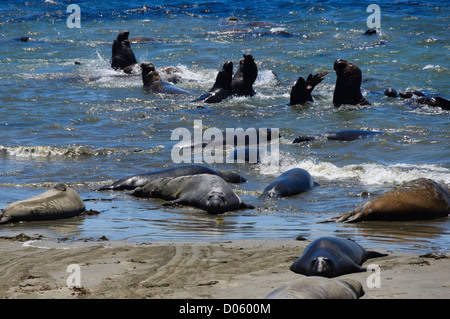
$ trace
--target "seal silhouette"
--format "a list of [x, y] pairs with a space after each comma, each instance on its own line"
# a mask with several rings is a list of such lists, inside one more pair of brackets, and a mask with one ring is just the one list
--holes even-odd
[[228, 61], [223, 64], [222, 70], [217, 74], [215, 82], [213, 86], [210, 91], [193, 101], [193, 102], [197, 102], [202, 101], [206, 103], [217, 103], [229, 97], [232, 93], [232, 86], [231, 86], [233, 75], [233, 63], [230, 61]]
[[362, 272], [366, 270], [361, 264], [370, 258], [382, 257], [388, 255], [372, 251], [368, 251], [352, 240], [348, 239], [329, 237], [322, 237], [317, 239], [307, 246], [302, 254], [290, 267], [291, 271], [308, 276], [321, 276], [330, 278], [350, 273], [358, 272]]
[[121, 31], [117, 37], [114, 41], [112, 47], [112, 52], [111, 67], [114, 69], [120, 69], [127, 73], [131, 73], [132, 66], [138, 64], [136, 59], [129, 40], [128, 38], [129, 34], [129, 31]]
[[286, 197], [295, 195], [300, 193], [305, 192], [311, 189], [315, 186], [318, 186], [319, 184], [315, 182], [309, 172], [303, 169], [299, 168], [294, 168], [283, 173], [276, 179], [265, 188], [263, 192], [263, 195], [271, 197]]
[[142, 77], [144, 89], [146, 92], [153, 93], [179, 94], [191, 95], [191, 93], [187, 91], [181, 89], [170, 83], [161, 80], [161, 78], [158, 73], [155, 67], [152, 63], [148, 62], [144, 62], [140, 64], [142, 71]]
[[85, 206], [83, 201], [75, 190], [63, 184], [58, 184], [45, 192], [24, 200], [13, 202], [0, 212], [0, 224], [2, 223], [38, 220], [48, 220], [68, 218], [73, 217], [85, 211]]
[[335, 88], [333, 96], [333, 103], [336, 108], [344, 104], [357, 105], [368, 105], [370, 104], [363, 96], [360, 89], [362, 80], [362, 73], [359, 67], [352, 63], [341, 59], [337, 59], [334, 63], [334, 69], [336, 73], [337, 77]]
[[225, 180], [217, 175], [205, 174], [163, 178], [150, 182], [143, 187], [136, 188], [130, 195], [140, 197], [148, 197], [165, 199], [170, 201], [164, 204], [165, 206], [176, 205], [184, 205], [191, 206], [202, 209], [211, 214], [221, 214], [229, 211], [248, 208], [255, 208], [251, 205], [245, 204], [233, 191]]
[[242, 59], [240, 61], [239, 67], [232, 80], [232, 94], [238, 96], [253, 96], [255, 93], [253, 86], [258, 74], [258, 70], [254, 58], [251, 54], [244, 54]]
[[143, 186], [154, 180], [166, 177], [175, 177], [200, 174], [210, 174], [220, 176], [226, 181], [232, 183], [242, 183], [246, 181], [244, 177], [232, 172], [220, 172], [208, 167], [202, 165], [194, 164], [192, 165], [188, 165], [173, 167], [142, 174], [128, 176], [118, 180], [110, 185], [99, 188], [98, 190], [132, 190], [138, 187]]

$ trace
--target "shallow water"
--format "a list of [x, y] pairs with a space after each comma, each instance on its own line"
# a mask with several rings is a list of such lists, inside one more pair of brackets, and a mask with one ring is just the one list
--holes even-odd
[[[74, 239], [107, 237], [137, 241], [166, 240], [228, 240], [248, 238], [294, 238], [300, 235], [312, 239], [325, 235], [348, 236], [366, 245], [392, 249], [420, 251], [430, 249], [449, 250], [450, 222], [448, 218], [421, 222], [338, 224], [316, 224], [322, 220], [347, 211], [367, 199], [363, 194], [375, 196], [404, 181], [424, 176], [450, 186], [449, 112], [382, 96], [385, 88], [420, 90], [449, 98], [449, 8], [445, 1], [379, 3], [381, 10], [381, 32], [374, 36], [365, 36], [368, 3], [332, 1], [297, 3], [286, 1], [220, 1], [195, 3], [174, 1], [169, 4], [143, 1], [96, 3], [78, 1], [81, 11], [81, 29], [66, 27], [67, 1], [36, 1], [0, 3], [0, 130], [0, 209], [14, 201], [28, 198], [59, 182], [72, 185], [86, 202], [87, 209], [101, 211], [99, 215], [59, 221], [33, 222], [2, 226], [0, 231], [47, 229]], [[182, 126], [193, 132], [195, 120], [201, 120], [203, 128], [279, 128], [282, 137], [280, 141], [280, 166], [269, 168], [259, 164], [211, 163], [214, 169], [235, 171], [247, 178], [248, 183], [232, 186], [237, 194], [256, 209], [225, 213], [219, 218], [191, 208], [162, 208], [160, 200], [135, 199], [124, 192], [98, 192], [94, 190], [125, 176], [173, 166], [170, 150], [179, 140], [171, 140], [172, 131]], [[139, 62], [150, 61], [158, 67], [177, 66], [182, 81], [178, 86], [193, 93], [191, 97], [143, 93], [141, 77], [124, 75], [109, 68], [112, 40], [124, 29], [130, 30], [130, 36], [147, 36], [156, 40], [146, 43], [133, 43], [132, 47]], [[210, 89], [224, 61], [232, 60], [236, 66], [243, 53], [254, 54], [259, 71], [255, 86], [256, 96], [231, 98], [214, 106], [189, 102]], [[372, 106], [334, 108], [332, 104], [335, 76], [332, 63], [338, 58], [348, 59], [360, 67], [363, 74], [363, 92]], [[281, 173], [293, 167], [306, 168], [321, 186], [307, 193], [279, 200], [259, 199], [263, 188]], [[299, 107], [287, 106], [290, 89], [298, 77], [329, 70], [329, 77], [313, 91], [314, 105]], [[305, 144], [291, 144], [298, 135], [312, 135], [343, 129], [383, 130], [384, 134], [350, 142], [316, 140]], [[23, 35], [37, 40], [28, 42], [17, 41]], [[235, 17], [238, 22], [227, 22], [228, 17]]]

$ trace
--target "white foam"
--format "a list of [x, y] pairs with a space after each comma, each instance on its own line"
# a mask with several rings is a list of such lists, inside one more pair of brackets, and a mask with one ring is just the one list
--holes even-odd
[[8, 147], [0, 145], [0, 154], [4, 154], [8, 156], [27, 158], [49, 157], [68, 156], [74, 156], [90, 154], [88, 150], [81, 146], [67, 147], [41, 146], [10, 146]]
[[397, 184], [419, 178], [429, 178], [439, 183], [450, 184], [450, 169], [436, 164], [406, 164], [402, 163], [387, 165], [368, 163], [347, 165], [340, 167], [332, 163], [313, 160], [304, 160], [297, 162], [284, 159], [281, 161], [278, 173], [276, 168], [268, 169], [265, 167], [261, 170], [261, 174], [275, 174], [284, 172], [290, 169], [298, 167], [307, 170], [313, 177], [317, 179], [334, 181], [336, 180], [353, 181], [368, 185]]

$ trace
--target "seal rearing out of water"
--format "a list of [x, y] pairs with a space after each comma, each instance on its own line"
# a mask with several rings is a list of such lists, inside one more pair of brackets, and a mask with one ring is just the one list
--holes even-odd
[[337, 79], [334, 92], [333, 99], [333, 103], [335, 107], [339, 107], [343, 104], [358, 105], [371, 105], [363, 96], [360, 89], [362, 80], [362, 74], [360, 69], [354, 64], [345, 60], [337, 59], [334, 63], [334, 70], [336, 71]]
[[230, 61], [226, 61], [223, 65], [222, 69], [217, 75], [215, 82], [213, 86], [209, 92], [201, 96], [197, 99], [192, 102], [202, 101], [206, 103], [216, 103], [220, 102], [228, 97], [232, 94], [232, 84], [231, 86], [233, 75], [233, 63]]
[[244, 54], [244, 58], [240, 62], [239, 68], [235, 74], [232, 80], [232, 94], [239, 96], [251, 96], [255, 95], [255, 90], [254, 92], [253, 86], [258, 74], [257, 66], [254, 60], [254, 57], [250, 54]]
[[118, 34], [116, 41], [115, 39], [112, 46], [112, 52], [111, 67], [116, 70], [120, 69], [127, 73], [131, 73], [131, 69], [133, 65], [138, 64], [133, 51], [131, 48], [130, 42], [128, 39], [129, 31], [123, 31]]

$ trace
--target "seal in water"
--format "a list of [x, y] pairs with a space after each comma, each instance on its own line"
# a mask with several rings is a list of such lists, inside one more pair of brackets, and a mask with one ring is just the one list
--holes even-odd
[[442, 97], [437, 96], [435, 97], [425, 97], [425, 94], [423, 92], [417, 91], [397, 92], [394, 88], [389, 88], [385, 90], [384, 95], [395, 98], [400, 97], [404, 99], [408, 99], [418, 95], [420, 97], [414, 100], [417, 104], [427, 105], [434, 107], [439, 107], [445, 110], [450, 110], [450, 101]]
[[387, 254], [383, 254], [373, 251], [368, 251], [350, 239], [327, 237], [322, 237], [317, 239], [307, 246], [301, 256], [291, 265], [290, 270], [294, 272], [309, 276], [321, 276], [330, 278], [350, 273], [367, 271], [360, 265], [368, 259], [373, 258], [387, 256]]
[[161, 78], [156, 70], [155, 66], [149, 62], [144, 62], [140, 65], [142, 69], [142, 78], [145, 91], [152, 93], [180, 94], [192, 95], [191, 93], [181, 89], [177, 87], [170, 83], [161, 80]]
[[305, 192], [316, 186], [319, 186], [319, 184], [315, 182], [309, 172], [303, 169], [299, 168], [294, 168], [283, 173], [276, 179], [265, 188], [263, 192], [263, 196], [276, 197], [286, 197], [296, 195], [302, 192]]
[[235, 74], [232, 80], [232, 94], [238, 96], [253, 96], [255, 93], [253, 86], [258, 74], [258, 70], [254, 58], [251, 54], [244, 54], [243, 56], [244, 58], [240, 60], [239, 68]]
[[321, 277], [319, 276], [313, 276], [309, 277], [305, 277], [282, 286], [268, 294], [264, 299], [357, 299], [365, 294], [361, 283], [358, 281], [350, 279], [339, 280]]
[[224, 147], [235, 147], [242, 148], [246, 146], [266, 146], [273, 140], [281, 138], [278, 130], [273, 132], [271, 128], [261, 128], [257, 129], [251, 128], [245, 130], [241, 128], [239, 128], [230, 133], [226, 132], [222, 132], [222, 134], [214, 135], [214, 138], [205, 138], [193, 140], [181, 141], [173, 147], [180, 150], [184, 150], [189, 148], [193, 149], [197, 148], [202, 149], [213, 142], [220, 144], [219, 140], [221, 140]]
[[115, 39], [112, 46], [112, 52], [111, 67], [116, 70], [120, 69], [127, 73], [131, 73], [132, 66], [138, 63], [136, 59], [133, 51], [131, 48], [130, 42], [128, 39], [129, 31], [123, 31], [118, 34], [116, 41]]
[[309, 102], [313, 102], [313, 99], [311, 93], [316, 86], [325, 79], [325, 76], [330, 72], [324, 72], [313, 75], [309, 74], [306, 81], [303, 77], [299, 77], [296, 83], [292, 88], [290, 95], [290, 100], [289, 105], [303, 105]]
[[411, 220], [420, 220], [440, 218], [448, 216], [450, 212], [450, 192], [444, 187], [430, 179], [420, 178], [411, 181], [405, 182], [395, 188], [384, 193], [361, 204], [354, 209], [340, 216], [326, 220], [325, 222], [354, 222], [370, 220], [382, 220], [389, 221], [396, 220], [400, 221]]
[[234, 210], [250, 208], [254, 208], [253, 206], [245, 204], [233, 191], [226, 181], [222, 178], [216, 175], [206, 174], [199, 174], [197, 175], [184, 176], [169, 178], [171, 177], [158, 179], [134, 190], [131, 195], [138, 197], [145, 197], [160, 198], [171, 201], [164, 204], [164, 206], [177, 205], [184, 205], [191, 206], [202, 209], [211, 214], [220, 214]]
[[325, 138], [328, 140], [351, 141], [358, 139], [376, 135], [380, 134], [384, 134], [384, 132], [378, 131], [354, 130], [342, 130], [344, 131], [331, 132], [327, 132], [323, 134], [316, 136], [299, 136], [295, 139], [294, 139], [293, 143], [297, 143], [306, 142], [318, 139]]
[[334, 63], [334, 69], [336, 72], [337, 78], [333, 98], [333, 103], [337, 108], [343, 104], [358, 105], [370, 105], [370, 103], [365, 99], [361, 93], [360, 86], [361, 88], [362, 74], [360, 68], [350, 62], [341, 59], [337, 59]]
[[220, 102], [228, 97], [232, 94], [232, 88], [231, 86], [233, 74], [233, 63], [230, 61], [224, 63], [221, 71], [217, 75], [215, 82], [213, 86], [209, 92], [201, 96], [197, 99], [192, 102], [202, 101], [206, 103], [216, 103]]
[[63, 184], [57, 184], [57, 185], [43, 193], [24, 200], [13, 202], [0, 212], [0, 224], [2, 223], [38, 220], [50, 220], [68, 218], [73, 217], [85, 211], [85, 206], [83, 201], [75, 190]]
[[191, 165], [187, 165], [169, 168], [143, 174], [128, 176], [121, 179], [115, 182], [111, 185], [101, 187], [99, 190], [132, 190], [138, 187], [143, 186], [154, 180], [166, 177], [175, 177], [200, 174], [213, 174], [222, 177], [226, 181], [232, 183], [242, 183], [246, 181], [245, 178], [235, 173], [229, 172], [219, 172], [205, 166], [195, 164]]

